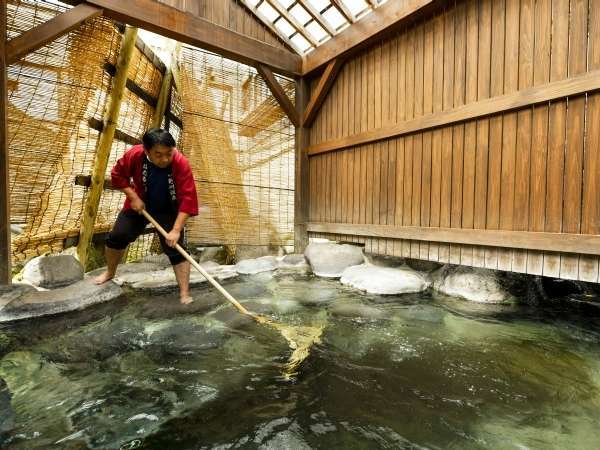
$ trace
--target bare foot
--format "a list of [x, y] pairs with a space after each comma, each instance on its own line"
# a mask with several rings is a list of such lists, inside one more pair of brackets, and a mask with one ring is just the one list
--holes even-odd
[[114, 277], [114, 274], [112, 275], [107, 271], [93, 279], [93, 283], [97, 285], [100, 285], [110, 280]]
[[194, 301], [193, 297], [189, 296], [184, 296], [180, 298], [180, 300], [181, 304], [190, 304]]

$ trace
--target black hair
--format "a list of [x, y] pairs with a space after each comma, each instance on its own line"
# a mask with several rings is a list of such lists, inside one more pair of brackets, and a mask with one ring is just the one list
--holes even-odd
[[167, 131], [163, 129], [159, 128], [151, 128], [145, 132], [142, 138], [143, 145], [145, 150], [150, 151], [154, 146], [158, 145], [162, 145], [171, 148], [176, 146], [176, 143], [172, 135]]

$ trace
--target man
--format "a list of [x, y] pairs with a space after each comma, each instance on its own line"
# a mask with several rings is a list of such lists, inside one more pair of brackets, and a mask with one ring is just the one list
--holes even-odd
[[193, 301], [189, 291], [190, 263], [174, 248], [177, 243], [183, 246], [185, 224], [187, 219], [198, 214], [198, 202], [195, 184], [190, 166], [187, 160], [175, 147], [175, 141], [169, 132], [159, 128], [152, 128], [145, 133], [142, 139], [143, 144], [132, 147], [118, 160], [111, 173], [113, 187], [121, 190], [127, 196], [124, 206], [107, 238], [105, 252], [107, 264], [107, 270], [95, 279], [96, 284], [101, 284], [113, 278], [119, 263], [128, 245], [140, 235], [148, 223], [141, 211], [145, 209], [169, 232], [166, 238], [160, 235], [161, 246], [171, 262], [180, 291], [180, 302], [187, 305]]

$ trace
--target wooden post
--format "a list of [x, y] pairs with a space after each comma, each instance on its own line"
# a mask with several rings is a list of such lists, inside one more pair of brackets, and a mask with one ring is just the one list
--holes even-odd
[[105, 176], [111, 149], [120, 111], [121, 104], [125, 89], [129, 67], [132, 57], [137, 35], [137, 27], [127, 27], [122, 42], [116, 65], [116, 72], [113, 79], [112, 88], [105, 109], [103, 117], [103, 130], [98, 140], [92, 174], [91, 183], [84, 209], [78, 246], [78, 254], [81, 264], [85, 267], [87, 259], [87, 252], [93, 235], [95, 222], [100, 200], [103, 190]]
[[169, 69], [168, 67], [164, 74], [156, 107], [151, 121], [150, 128], [159, 127], [161, 126], [163, 118], [167, 109], [168, 102], [170, 98], [170, 92], [174, 81], [173, 70], [177, 63], [177, 56], [179, 55], [181, 44], [178, 42], [173, 52]]
[[8, 171], [9, 159], [9, 154], [7, 136], [7, 71], [6, 50], [6, 34], [7, 6], [4, 0], [0, 6], [0, 285], [11, 285], [11, 270], [10, 218], [9, 195], [9, 175]]
[[[294, 230], [295, 242], [295, 253], [303, 253], [308, 243], [308, 236], [307, 227], [309, 207], [309, 163], [308, 158], [309, 130], [302, 124], [296, 127], [295, 140], [295, 222]], [[302, 78], [296, 81], [296, 105], [298, 117], [303, 117], [309, 100], [309, 84], [307, 78]]]

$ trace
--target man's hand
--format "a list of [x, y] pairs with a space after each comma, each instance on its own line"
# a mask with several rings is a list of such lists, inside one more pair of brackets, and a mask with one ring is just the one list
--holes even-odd
[[166, 243], [171, 247], [175, 247], [175, 246], [178, 242], [181, 234], [179, 230], [173, 229], [165, 236]]
[[139, 196], [136, 195], [135, 197], [131, 199], [131, 208], [136, 212], [139, 214], [145, 209], [145, 205], [144, 203]]

